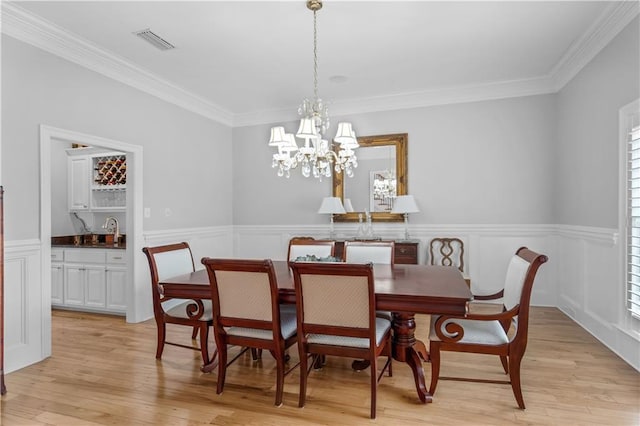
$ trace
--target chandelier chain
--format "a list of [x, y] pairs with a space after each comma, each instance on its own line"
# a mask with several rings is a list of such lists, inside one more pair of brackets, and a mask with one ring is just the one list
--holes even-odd
[[314, 52], [313, 50], [314, 58], [314, 100], [318, 101], [318, 70], [317, 72], [318, 67], [317, 44], [317, 26], [316, 19], [317, 11], [313, 9], [314, 19]]

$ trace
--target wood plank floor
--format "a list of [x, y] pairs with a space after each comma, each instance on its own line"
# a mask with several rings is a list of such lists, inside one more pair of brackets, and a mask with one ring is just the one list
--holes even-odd
[[[441, 380], [433, 404], [418, 404], [410, 369], [394, 361], [394, 377], [383, 377], [378, 390], [378, 419], [369, 420], [369, 372], [352, 372], [349, 359], [329, 358], [326, 368], [311, 373], [306, 408], [297, 408], [299, 375], [297, 369], [285, 379], [284, 406], [274, 407], [275, 363], [268, 353], [256, 364], [248, 357], [242, 358], [229, 369], [224, 394], [215, 394], [216, 374], [204, 374], [199, 371], [199, 353], [171, 346], [166, 346], [162, 361], [155, 361], [155, 325], [152, 320], [139, 324], [127, 324], [119, 317], [62, 311], [53, 311], [53, 356], [44, 361], [6, 376], [8, 392], [1, 400], [0, 424], [5, 425], [305, 425], [325, 424], [355, 425], [375, 423], [382, 425], [409, 425], [413, 424], [452, 425], [472, 424], [477, 425], [519, 424], [554, 425], [585, 424], [640, 425], [640, 374], [555, 308], [532, 308], [529, 346], [522, 365], [523, 392], [527, 410], [518, 410], [510, 386]], [[442, 375], [464, 374], [485, 378], [504, 379], [499, 358], [482, 355], [443, 353]], [[191, 332], [175, 327], [168, 332], [171, 338], [189, 343]], [[418, 335], [425, 339], [429, 316], [419, 316]], [[291, 358], [297, 360], [295, 346]]]

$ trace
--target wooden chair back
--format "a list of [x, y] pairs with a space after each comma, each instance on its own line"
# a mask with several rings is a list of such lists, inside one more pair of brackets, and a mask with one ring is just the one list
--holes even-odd
[[452, 238], [438, 237], [431, 240], [429, 246], [429, 261], [431, 265], [454, 266], [458, 268], [464, 274], [464, 244], [462, 240], [458, 238]]
[[177, 302], [168, 302], [172, 299], [165, 298], [161, 287], [157, 284], [164, 279], [171, 277], [194, 272], [195, 268], [191, 250], [187, 242], [178, 243], [152, 247], [146, 247], [142, 249], [148, 260], [151, 277], [152, 293], [154, 312], [155, 317], [163, 315], [165, 311], [176, 305]]
[[393, 265], [395, 262], [394, 254], [395, 250], [395, 241], [346, 241], [344, 245], [343, 261], [349, 263], [365, 263], [388, 264]]
[[271, 260], [221, 259], [204, 258], [202, 262], [207, 269], [209, 275], [214, 317], [214, 328], [231, 327], [235, 326], [249, 328], [274, 330], [274, 338], [278, 338], [280, 318], [277, 281]]
[[287, 257], [288, 261], [295, 261], [298, 257], [314, 255], [319, 258], [324, 258], [330, 256], [334, 256], [335, 250], [335, 241], [327, 240], [316, 240], [309, 237], [299, 238], [300, 237], [289, 240], [288, 253]]
[[344, 336], [374, 338], [370, 330], [375, 330], [375, 296], [372, 264], [356, 264], [336, 263], [332, 264], [316, 263], [307, 263], [303, 265], [299, 262], [293, 264], [294, 275], [300, 332], [303, 337], [308, 333], [329, 334]]

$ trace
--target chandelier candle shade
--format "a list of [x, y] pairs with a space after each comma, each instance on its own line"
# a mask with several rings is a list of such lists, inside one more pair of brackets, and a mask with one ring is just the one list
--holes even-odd
[[330, 238], [333, 239], [334, 237], [334, 223], [333, 214], [342, 214], [346, 213], [345, 209], [339, 197], [324, 197], [320, 207], [318, 211], [319, 214], [331, 214], [330, 219]]
[[404, 214], [405, 232], [405, 240], [409, 240], [408, 223], [408, 213], [416, 213], [420, 211], [417, 206], [414, 197], [411, 195], [402, 195], [396, 197], [394, 201], [393, 207], [391, 213], [395, 213]]
[[[304, 99], [298, 110], [301, 120], [296, 134], [286, 133], [285, 128], [281, 126], [272, 127], [269, 145], [277, 148], [278, 152], [273, 154], [272, 167], [278, 169], [277, 174], [289, 178], [291, 169], [295, 169], [300, 165], [302, 176], [307, 177], [312, 176], [320, 180], [324, 177], [328, 178], [332, 176], [332, 171], [340, 174], [343, 170], [348, 177], [352, 177], [358, 164], [354, 149], [358, 148], [357, 138], [350, 123], [342, 122], [338, 124], [337, 134], [332, 143], [323, 138], [330, 125], [327, 105], [318, 96], [317, 24], [316, 15], [323, 5], [321, 0], [308, 0], [306, 6], [314, 13], [314, 42], [313, 46], [314, 68], [314, 95], [312, 100]], [[295, 137], [304, 140], [304, 146], [298, 147]], [[333, 150], [334, 144], [337, 149]]]

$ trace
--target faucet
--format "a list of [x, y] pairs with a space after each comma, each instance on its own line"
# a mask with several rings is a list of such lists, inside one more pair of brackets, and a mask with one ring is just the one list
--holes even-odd
[[112, 220], [115, 226], [114, 230], [113, 231], [114, 239], [114, 243], [117, 244], [120, 236], [119, 227], [119, 223], [117, 219], [117, 218], [110, 216], [106, 218], [105, 222], [102, 227], [104, 229], [108, 229], [109, 221]]

